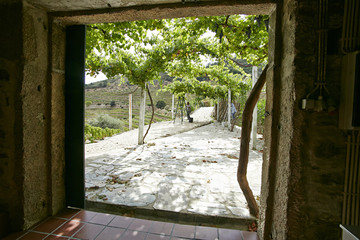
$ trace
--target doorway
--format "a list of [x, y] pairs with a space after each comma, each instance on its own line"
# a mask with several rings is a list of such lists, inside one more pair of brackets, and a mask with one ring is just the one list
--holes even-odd
[[[75, 190], [73, 190], [71, 191], [70, 190], [70, 195], [71, 193], [72, 192]], [[83, 179], [83, 177], [79, 176], [78, 177]], [[84, 166], [77, 166], [81, 168], [82, 167]], [[82, 202], [84, 202], [84, 200], [79, 201]], [[83, 146], [82, 148], [79, 148], [83, 150]], [[70, 144], [73, 146], [75, 145]], [[83, 111], [82, 110], [82, 112], [83, 112]], [[83, 152], [83, 151], [82, 150], [82, 152]], [[75, 174], [76, 174], [76, 173], [75, 172]], [[79, 191], [78, 190], [78, 192], [79, 192]]]

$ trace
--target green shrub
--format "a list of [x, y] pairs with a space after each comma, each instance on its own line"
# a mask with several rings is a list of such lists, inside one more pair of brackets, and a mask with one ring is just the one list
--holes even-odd
[[97, 140], [101, 140], [105, 138], [105, 137], [109, 137], [113, 135], [121, 132], [121, 130], [119, 129], [113, 129], [107, 128], [103, 129], [99, 127], [95, 127], [88, 124], [85, 124], [85, 130], [84, 132], [85, 136], [85, 140], [87, 140], [91, 142], [95, 142]]
[[166, 104], [164, 101], [161, 100], [157, 102], [156, 105], [157, 108], [161, 109], [165, 108]]
[[103, 128], [101, 129], [109, 128], [114, 129], [118, 129], [122, 130], [124, 126], [124, 123], [119, 119], [112, 117], [107, 114], [101, 114], [96, 117], [96, 118], [89, 121], [89, 124], [93, 126]]
[[117, 106], [116, 105], [115, 101], [111, 101], [110, 104], [111, 107]]
[[86, 108], [87, 107], [89, 107], [92, 103], [92, 101], [85, 101]]

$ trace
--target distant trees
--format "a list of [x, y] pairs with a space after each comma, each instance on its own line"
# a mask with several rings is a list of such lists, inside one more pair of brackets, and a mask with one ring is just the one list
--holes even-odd
[[157, 108], [161, 109], [165, 108], [166, 104], [163, 100], [161, 100], [157, 102], [156, 105]]

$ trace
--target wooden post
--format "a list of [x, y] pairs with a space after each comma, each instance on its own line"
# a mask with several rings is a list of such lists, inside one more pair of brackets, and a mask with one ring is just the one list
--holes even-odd
[[138, 145], [142, 145], [143, 143], [143, 135], [144, 129], [145, 113], [146, 95], [146, 88], [142, 88], [141, 90], [140, 99], [139, 120], [139, 125], [138, 130], [139, 128], [138, 135]]
[[129, 94], [129, 130], [132, 130], [132, 94]]
[[172, 121], [174, 118], [174, 109], [175, 101], [175, 97], [176, 96], [172, 95], [172, 109], [171, 107]]
[[[252, 128], [252, 135], [251, 148], [254, 150], [256, 150], [257, 136], [257, 103], [256, 103], [253, 111]], [[253, 88], [256, 83], [258, 78], [258, 68], [257, 66], [253, 66], [252, 69], [252, 86]]]
[[240, 187], [243, 192], [249, 207], [250, 213], [257, 217], [259, 214], [259, 210], [254, 196], [249, 186], [247, 179], [247, 172], [249, 152], [249, 147], [251, 131], [252, 119], [252, 113], [255, 105], [259, 98], [262, 89], [266, 81], [266, 73], [269, 66], [266, 66], [263, 71], [258, 81], [253, 88], [248, 98], [244, 107], [242, 118], [241, 140], [240, 149], [239, 161], [237, 173], [237, 177]]
[[229, 87], [228, 92], [228, 128], [230, 131], [231, 127], [231, 90]]

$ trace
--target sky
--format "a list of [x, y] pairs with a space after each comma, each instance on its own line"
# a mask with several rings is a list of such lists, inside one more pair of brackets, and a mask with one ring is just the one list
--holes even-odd
[[91, 77], [90, 75], [86, 74], [85, 77], [85, 84], [88, 84], [99, 81], [105, 80], [108, 78], [102, 73], [99, 74], [95, 77]]

